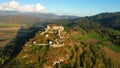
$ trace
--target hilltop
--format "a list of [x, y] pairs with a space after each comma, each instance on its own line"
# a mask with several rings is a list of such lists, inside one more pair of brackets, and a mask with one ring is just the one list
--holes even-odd
[[37, 62], [39, 61], [42, 65], [42, 61], [43, 63], [46, 59], [47, 61], [41, 66], [48, 68], [48, 67], [52, 67], [58, 63], [65, 62], [67, 62], [70, 57], [70, 53], [69, 50], [73, 45], [73, 43], [70, 38], [68, 34], [64, 31], [64, 27], [62, 26], [57, 26], [53, 24], [49, 25], [48, 25], [46, 29], [45, 27], [45, 30], [40, 31], [37, 33], [36, 33], [35, 37], [29, 40], [29, 42], [27, 42], [23, 48], [23, 50], [21, 52], [16, 58], [18, 60], [26, 59], [27, 58], [32, 60], [21, 61], [21, 63], [29, 64], [34, 63], [38, 63], [38, 64], [35, 64], [35, 66], [38, 66], [39, 63]]

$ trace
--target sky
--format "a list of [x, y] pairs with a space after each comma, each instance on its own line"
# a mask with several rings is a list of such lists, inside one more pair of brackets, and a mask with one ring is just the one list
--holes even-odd
[[0, 0], [0, 10], [16, 10], [22, 12], [35, 12], [48, 13], [52, 13], [60, 15], [69, 15], [84, 16], [89, 16], [104, 12], [119, 12], [120, 10], [120, 0]]

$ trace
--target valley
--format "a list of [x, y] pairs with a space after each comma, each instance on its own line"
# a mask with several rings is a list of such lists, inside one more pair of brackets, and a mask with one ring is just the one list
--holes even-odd
[[5, 23], [1, 22], [0, 25], [0, 47], [4, 47], [6, 45], [14, 38], [16, 37], [14, 36], [16, 36], [18, 31], [21, 27], [22, 26], [28, 27], [25, 25], [27, 24], [23, 24], [13, 23], [9, 23], [3, 22]]

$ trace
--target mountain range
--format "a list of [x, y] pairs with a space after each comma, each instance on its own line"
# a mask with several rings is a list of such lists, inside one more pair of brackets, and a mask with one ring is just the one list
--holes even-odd
[[72, 16], [66, 15], [58, 15], [50, 13], [36, 13], [38, 12], [34, 13], [30, 12], [25, 12], [11, 11], [0, 11], [0, 22], [10, 22], [23, 23], [34, 23], [42, 21], [47, 20], [62, 19], [70, 19], [79, 18], [78, 16], [74, 16], [70, 15]]

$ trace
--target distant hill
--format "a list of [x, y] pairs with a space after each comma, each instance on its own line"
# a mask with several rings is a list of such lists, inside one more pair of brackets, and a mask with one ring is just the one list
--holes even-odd
[[[92, 22], [93, 23], [95, 23], [92, 25], [98, 24], [102, 25], [102, 26], [111, 28], [116, 30], [120, 30], [120, 12], [111, 13], [105, 12], [107, 13], [101, 13], [93, 16], [85, 17], [78, 18], [69, 20], [69, 23], [71, 24], [68, 24], [73, 26], [73, 24], [81, 25], [83, 27], [84, 26], [89, 27], [87, 26], [92, 27], [88, 24]], [[64, 24], [65, 24], [65, 23], [64, 22]]]
[[97, 22], [104, 26], [112, 28], [119, 30], [120, 30], [120, 12], [117, 12], [113, 13], [103, 13], [95, 15], [96, 16], [87, 17], [88, 19], [93, 21], [96, 22]]
[[[111, 13], [105, 12], [107, 13], [101, 13], [93, 16], [89, 16], [77, 18], [65, 19], [53, 21], [51, 22], [56, 22], [57, 24], [64, 25], [74, 26], [79, 25], [82, 27], [92, 28], [90, 27], [93, 26], [97, 24], [98, 25], [102, 25], [102, 26], [117, 30], [120, 30], [120, 12]], [[90, 25], [90, 23], [92, 24], [94, 25]]]
[[[64, 21], [66, 19], [74, 21], [77, 20], [77, 21], [86, 22], [84, 23], [88, 22], [92, 22], [100, 24], [106, 27], [112, 28], [118, 30], [120, 30], [120, 12], [108, 13], [109, 12], [103, 13], [101, 13], [93, 16], [85, 17], [70, 16], [64, 15], [57, 15], [50, 13], [24, 13], [26, 12], [22, 13], [21, 13], [17, 11], [0, 11], [0, 22], [7, 22], [22, 23], [32, 23], [47, 22], [45, 21], [50, 22], [54, 20], [60, 20], [62, 19]], [[67, 23], [62, 23], [65, 24]], [[72, 22], [71, 24], [73, 24]]]
[[23, 13], [16, 11], [0, 11], [0, 22], [10, 22], [23, 23], [34, 23], [47, 20], [60, 19], [70, 19], [79, 18], [76, 16], [71, 16], [61, 15], [61, 16], [50, 13], [31, 13], [23, 12]]

